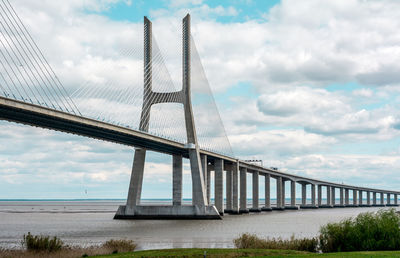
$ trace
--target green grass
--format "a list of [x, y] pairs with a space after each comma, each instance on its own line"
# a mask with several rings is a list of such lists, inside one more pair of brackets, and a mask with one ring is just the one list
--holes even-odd
[[206, 251], [207, 257], [400, 257], [400, 251], [379, 251], [365, 252], [331, 253], [323, 254], [309, 253], [300, 251], [288, 250], [251, 249], [200, 249], [194, 248], [192, 249], [174, 249], [156, 250], [140, 251], [110, 255], [96, 256], [99, 257], [110, 257], [114, 258], [125, 257], [204, 257], [204, 251]]

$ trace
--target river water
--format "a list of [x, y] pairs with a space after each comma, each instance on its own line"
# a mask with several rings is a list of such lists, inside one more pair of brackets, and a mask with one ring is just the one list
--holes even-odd
[[293, 235], [297, 237], [311, 237], [317, 235], [320, 227], [328, 222], [336, 222], [348, 217], [355, 216], [362, 212], [379, 210], [379, 208], [347, 208], [304, 210], [295, 211], [291, 210], [256, 213], [237, 215], [225, 215], [223, 220], [112, 220], [118, 206], [124, 203], [123, 201], [0, 201], [0, 247], [11, 248], [21, 248], [21, 240], [23, 235], [27, 233], [48, 235], [60, 237], [66, 244], [83, 246], [98, 245], [110, 239], [131, 239], [138, 243], [138, 249], [145, 249], [205, 247], [214, 248], [233, 247], [232, 240], [242, 233], [254, 233], [261, 237], [277, 237], [288, 238]]

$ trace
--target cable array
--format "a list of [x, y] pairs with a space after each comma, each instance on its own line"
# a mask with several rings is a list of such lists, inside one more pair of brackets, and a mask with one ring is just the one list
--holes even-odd
[[14, 9], [8, 0], [0, 0], [0, 88], [2, 96], [62, 111], [80, 115], [78, 108], [69, 96], [65, 88], [56, 75], [31, 35]]
[[233, 157], [233, 152], [223, 124], [217, 107], [207, 78], [199, 55], [193, 37], [191, 37], [191, 73], [192, 95], [192, 101], [194, 117], [198, 140], [199, 144], [201, 148], [207, 150]]
[[[146, 90], [158, 93], [178, 92], [182, 87], [176, 87], [167, 68], [161, 51], [155, 38], [152, 36], [152, 54], [151, 61], [148, 65], [143, 67], [144, 54], [143, 44], [135, 44], [143, 41], [143, 30], [129, 47], [119, 47], [107, 57], [97, 57], [96, 63], [97, 69], [92, 75], [89, 80], [70, 95], [68, 93], [8, 0], [0, 0], [0, 94], [5, 97], [79, 115], [132, 129], [139, 130], [142, 111], [148, 116], [149, 124], [148, 133], [182, 143], [187, 143], [183, 104], [179, 103], [165, 103], [150, 105], [143, 105], [143, 96], [147, 94]], [[191, 68], [192, 102], [196, 129], [200, 148], [223, 154], [233, 156], [232, 150], [216, 106], [198, 52], [191, 36], [191, 51], [192, 55]], [[150, 94], [150, 103], [157, 103], [159, 98], [163, 98], [161, 102], [171, 102], [175, 95]], [[144, 74], [152, 74], [145, 78]]]

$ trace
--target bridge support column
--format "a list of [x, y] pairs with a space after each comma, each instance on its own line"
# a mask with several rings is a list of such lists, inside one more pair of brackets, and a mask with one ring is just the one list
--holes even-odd
[[240, 213], [248, 213], [249, 211], [247, 208], [247, 168], [243, 167], [241, 167], [240, 170]]
[[282, 196], [281, 194], [282, 198], [281, 200], [282, 202], [282, 207], [285, 208], [286, 208], [286, 179], [285, 181], [282, 177], [282, 189], [281, 187]]
[[353, 190], [353, 206], [356, 206], [354, 207], [358, 206], [357, 203], [357, 190], [353, 189], [352, 192]]
[[384, 194], [382, 191], [380, 194], [380, 203], [383, 207], [385, 205], [384, 198]]
[[213, 170], [212, 166], [208, 165], [207, 168], [206, 173], [207, 171], [207, 180], [206, 184], [207, 190], [207, 201], [208, 205], [211, 205], [211, 171]]
[[232, 211], [233, 190], [233, 182], [231, 165], [227, 165], [226, 168], [226, 178], [225, 176], [226, 182], [226, 207], [225, 212], [227, 213], [231, 213]]
[[316, 205], [316, 193], [315, 184], [311, 184], [311, 204], [314, 208]]
[[216, 159], [215, 162], [215, 178], [214, 182], [215, 194], [214, 193], [215, 201], [215, 206], [220, 215], [224, 215], [224, 208], [223, 189], [223, 181], [224, 161], [221, 159]]
[[320, 185], [318, 185], [318, 206], [321, 207], [322, 205], [322, 186]]
[[296, 182], [293, 180], [289, 180], [290, 184], [290, 205], [286, 206], [285, 205], [285, 209], [299, 209], [299, 206], [296, 206]]
[[265, 174], [265, 206], [261, 209], [264, 211], [270, 211], [272, 210], [271, 207], [270, 188], [270, 174]]
[[370, 191], [367, 191], [367, 206], [371, 206], [371, 200], [370, 195]]
[[276, 180], [276, 185], [277, 183], [276, 189], [277, 193], [275, 194], [277, 195], [276, 200], [277, 203], [276, 208], [282, 210], [280, 209], [284, 209], [283, 203], [282, 200], [282, 181], [283, 181], [282, 177], [277, 177]]
[[387, 202], [386, 200], [387, 206], [389, 206], [391, 205], [391, 194], [389, 193], [387, 193]]
[[252, 212], [259, 212], [261, 211], [259, 207], [259, 173], [258, 171], [254, 171], [252, 174], [252, 208], [249, 210]]
[[331, 205], [333, 208], [336, 204], [336, 188], [332, 186], [331, 189]]
[[306, 205], [307, 189], [307, 185], [304, 183], [302, 183], [302, 205], [304, 206]]
[[349, 201], [349, 190], [347, 187], [345, 190], [345, 206], [349, 206], [350, 202]]
[[376, 197], [377, 193], [375, 192], [372, 193], [373, 199], [373, 206], [376, 206], [377, 204], [377, 198]]
[[182, 205], [182, 179], [183, 173], [182, 160], [182, 156], [178, 155], [173, 155], [173, 204], [174, 206], [178, 205], [178, 206]]
[[233, 185], [232, 190], [233, 190], [232, 199], [232, 213], [237, 214], [239, 213], [239, 198], [238, 179], [239, 164], [238, 162], [232, 165], [232, 181]]
[[359, 190], [359, 206], [363, 206], [363, 191], [361, 190]]
[[398, 195], [396, 194], [394, 194], [394, 205], [396, 205], [397, 207], [398, 203]]
[[291, 206], [294, 207], [296, 206], [296, 182], [294, 180], [290, 181], [291, 183]]
[[343, 207], [344, 205], [344, 190], [342, 186], [340, 189], [340, 206]]
[[126, 207], [127, 210], [131, 211], [135, 206], [140, 205], [141, 194], [143, 179], [144, 167], [146, 154], [146, 150], [144, 149], [137, 148], [135, 151], [133, 164], [130, 183]]
[[[203, 154], [201, 154], [200, 157], [202, 170], [203, 172], [203, 178], [205, 187], [207, 187], [208, 177], [208, 164], [207, 155]], [[207, 193], [207, 188], [206, 191], [206, 205], [209, 205]]]
[[327, 203], [326, 206], [329, 207], [331, 206], [332, 197], [331, 196], [331, 188], [330, 186], [326, 186], [327, 196], [327, 201], [326, 199]]

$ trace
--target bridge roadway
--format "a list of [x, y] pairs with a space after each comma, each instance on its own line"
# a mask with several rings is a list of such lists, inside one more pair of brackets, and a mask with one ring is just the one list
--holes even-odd
[[[184, 144], [143, 132], [80, 116], [16, 100], [0, 97], [0, 119], [54, 130], [88, 137], [134, 147], [139, 147], [158, 152], [174, 155], [181, 155], [188, 158], [188, 150]], [[309, 184], [312, 186], [312, 205], [316, 207], [323, 206], [321, 202], [321, 187], [327, 187], [327, 206], [335, 206], [335, 188], [339, 188], [341, 192], [340, 201], [341, 206], [357, 206], [357, 199], [361, 205], [363, 200], [362, 193], [367, 192], [368, 199], [366, 203], [370, 203], [370, 192], [374, 197], [374, 205], [384, 205], [382, 198], [384, 193], [388, 197], [387, 205], [397, 205], [397, 197], [400, 192], [340, 184], [294, 175], [267, 168], [239, 160], [235, 158], [205, 150], [200, 150], [201, 155], [206, 156], [208, 161], [212, 163], [215, 160], [223, 160], [224, 164], [232, 165], [237, 163], [241, 173], [249, 173], [271, 177], [276, 179], [277, 183], [283, 183], [283, 185], [277, 186], [282, 191], [284, 196], [284, 182], [288, 181], [292, 182], [292, 190], [291, 196], [295, 198], [295, 183], [301, 184], [303, 198], [302, 205], [306, 207], [305, 198], [307, 194], [305, 186]], [[349, 205], [349, 190], [353, 191], [353, 204]], [[318, 186], [318, 206], [315, 202], [315, 186]], [[376, 204], [376, 194], [381, 193], [381, 204]], [[258, 177], [253, 176], [253, 187], [258, 185]], [[258, 189], [253, 188], [253, 199], [258, 197]], [[253, 209], [258, 210], [258, 199], [253, 205]], [[285, 208], [285, 202], [280, 200], [282, 203], [276, 205]], [[392, 195], [395, 197], [394, 203], [390, 203], [390, 199]], [[248, 199], [243, 196], [241, 190], [241, 199]], [[220, 213], [224, 212], [221, 207], [219, 209]], [[357, 198], [357, 192], [362, 194]], [[346, 197], [344, 197], [343, 191], [345, 191]], [[233, 188], [229, 184], [228, 188]], [[292, 201], [292, 206], [296, 204]], [[241, 206], [246, 205], [241, 202]], [[241, 177], [241, 181], [245, 179]]]

